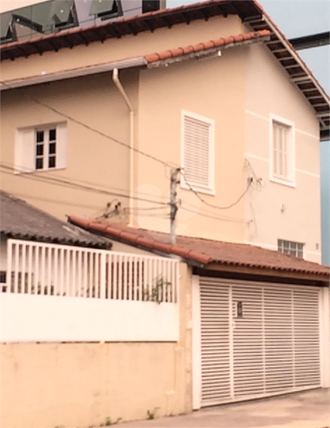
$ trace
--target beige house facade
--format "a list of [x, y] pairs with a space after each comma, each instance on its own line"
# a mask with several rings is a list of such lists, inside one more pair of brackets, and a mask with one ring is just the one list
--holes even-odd
[[[30, 304], [37, 323], [1, 340], [1, 425], [10, 428], [51, 428], [59, 425], [79, 427], [115, 422], [187, 413], [202, 407], [318, 387], [329, 387], [329, 294], [327, 288], [329, 270], [320, 265], [320, 200], [319, 143], [329, 131], [329, 98], [282, 34], [257, 3], [218, 0], [129, 17], [1, 45], [1, 188], [63, 221], [68, 214], [70, 223], [111, 240], [111, 251], [60, 247], [58, 243], [6, 232], [1, 248], [1, 266], [7, 272], [5, 291], [0, 296], [5, 307]], [[40, 254], [41, 262], [55, 275], [60, 294], [48, 295], [41, 280], [42, 296], [18, 287], [29, 264], [29, 254]], [[141, 288], [136, 299], [137, 286], [166, 278], [173, 266], [178, 270], [169, 283], [172, 289], [168, 302], [145, 301]], [[177, 167], [181, 169], [176, 185], [178, 212], [176, 218], [177, 245], [169, 245], [170, 176]], [[59, 261], [64, 253], [71, 272], [66, 281], [77, 294], [64, 293], [57, 276], [63, 280], [63, 271], [51, 265], [49, 254]], [[246, 388], [239, 374], [250, 375], [235, 363], [240, 358], [250, 358], [251, 385]], [[278, 353], [262, 345], [269, 340], [280, 344], [284, 327], [288, 340]], [[114, 291], [90, 297], [95, 281]], [[273, 361], [281, 378], [277, 386], [265, 366]], [[55, 316], [73, 309], [78, 318], [68, 317], [68, 328]], [[87, 272], [95, 272], [97, 262], [100, 269], [84, 295]], [[57, 322], [42, 323], [41, 314], [47, 307]], [[267, 325], [267, 313], [272, 321], [280, 311], [286, 324]], [[136, 304], [132, 312], [144, 328], [134, 331], [134, 317], [122, 317]], [[219, 304], [224, 330], [217, 323], [213, 300]], [[309, 312], [311, 328], [304, 336], [304, 312]], [[257, 335], [243, 338], [244, 329], [256, 326]], [[262, 361], [249, 357], [249, 348], [256, 348]], [[39, 326], [50, 326], [49, 337], [45, 339]], [[211, 343], [221, 341], [221, 354]], [[135, 284], [131, 295], [125, 284]], [[88, 269], [83, 268], [82, 260], [89, 261]], [[160, 323], [148, 322], [155, 315]], [[13, 8], [27, 5], [17, 1]], [[259, 363], [265, 368], [260, 376]], [[76, 327], [80, 319], [84, 328]]]
[[[208, 169], [212, 185], [196, 189], [210, 208], [199, 200], [182, 178], [177, 196], [183, 201], [177, 217], [177, 233], [236, 242], [245, 242], [276, 249], [280, 240], [304, 244], [304, 258], [320, 262], [319, 121], [305, 95], [290, 79], [287, 72], [266, 46], [267, 37], [255, 39], [255, 43], [229, 44], [230, 49], [219, 49], [221, 56], [211, 54], [154, 66], [141, 66], [146, 55], [214, 40], [246, 33], [254, 29], [236, 14], [225, 17], [220, 13], [208, 20], [198, 19], [187, 25], [183, 23], [149, 32], [83, 45], [28, 56], [2, 61], [2, 81], [14, 89], [2, 85], [2, 162], [8, 166], [2, 177], [2, 188], [20, 195], [61, 218], [70, 213], [91, 216], [101, 211], [117, 194], [125, 210], [120, 216], [121, 221], [165, 232], [169, 227], [167, 219], [168, 207], [159, 208], [157, 216], [147, 216], [148, 208], [169, 202], [169, 165], [183, 167], [184, 117], [191, 117], [209, 124]], [[65, 142], [58, 168], [17, 175], [23, 155], [18, 142], [25, 130], [48, 128], [59, 124], [65, 128]], [[280, 180], [272, 178], [272, 130], [275, 120], [290, 130], [286, 168], [290, 170], [290, 177]], [[114, 68], [119, 68], [119, 80], [126, 95], [125, 99], [113, 80]], [[247, 182], [251, 184], [240, 202], [234, 203], [247, 188]], [[165, 166], [143, 153], [161, 160]]]

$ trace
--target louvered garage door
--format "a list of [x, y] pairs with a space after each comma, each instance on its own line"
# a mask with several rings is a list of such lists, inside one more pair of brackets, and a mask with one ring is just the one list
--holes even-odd
[[202, 406], [206, 406], [228, 402], [273, 395], [278, 393], [291, 392], [320, 386], [319, 302], [319, 288], [315, 287], [283, 286], [274, 284], [264, 285], [241, 282], [234, 282], [202, 277], [200, 281], [201, 312], [202, 392]]

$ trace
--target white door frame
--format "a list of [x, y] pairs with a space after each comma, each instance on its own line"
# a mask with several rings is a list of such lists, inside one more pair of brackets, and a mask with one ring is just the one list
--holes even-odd
[[193, 397], [193, 410], [197, 410], [201, 408], [201, 391], [202, 385], [201, 368], [201, 314], [200, 291], [200, 277], [197, 275], [193, 275], [192, 280], [192, 353], [193, 351], [192, 360], [192, 381], [193, 389], [192, 393]]
[[321, 387], [326, 388], [330, 387], [330, 298], [329, 287], [323, 287], [320, 291], [320, 351], [321, 380]]

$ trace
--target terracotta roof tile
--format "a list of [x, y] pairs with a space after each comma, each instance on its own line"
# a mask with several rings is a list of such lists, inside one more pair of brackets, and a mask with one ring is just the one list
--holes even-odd
[[155, 62], [172, 58], [178, 57], [189, 54], [193, 52], [198, 53], [196, 52], [206, 51], [215, 47], [224, 46], [232, 44], [236, 44], [253, 39], [260, 39], [266, 37], [270, 35], [270, 31], [266, 30], [259, 31], [253, 32], [248, 33], [240, 34], [233, 36], [226, 37], [199, 43], [194, 45], [190, 45], [182, 48], [177, 48], [164, 51], [147, 55], [143, 58], [150, 64]]
[[216, 263], [229, 266], [237, 266], [257, 268], [278, 271], [312, 274], [322, 277], [324, 280], [328, 280], [330, 273], [330, 268], [319, 264], [296, 258], [274, 251], [251, 245], [225, 242], [211, 240], [193, 237], [178, 236], [176, 246], [171, 245], [168, 234], [129, 227], [125, 225], [112, 223], [111, 225], [94, 221], [86, 220], [71, 216], [69, 221], [90, 231], [106, 231], [109, 238], [120, 239], [128, 244], [137, 245], [148, 250], [156, 250], [164, 253], [176, 255], [186, 259], [206, 265], [212, 263]]

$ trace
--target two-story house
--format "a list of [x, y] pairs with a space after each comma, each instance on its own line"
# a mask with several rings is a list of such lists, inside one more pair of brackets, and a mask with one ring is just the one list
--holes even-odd
[[[93, 397], [93, 421], [85, 410], [88, 403], [75, 388], [72, 403], [68, 395], [50, 394], [58, 409], [66, 408], [65, 424], [95, 423], [96, 417], [106, 416], [105, 404], [111, 403], [114, 418], [143, 418], [150, 406], [159, 407], [162, 415], [185, 412], [205, 406], [329, 385], [329, 318], [328, 269], [321, 266], [319, 141], [329, 137], [329, 98], [297, 53], [263, 9], [254, 1], [213, 0], [175, 8], [147, 12], [142, 6], [137, 16], [125, 15], [129, 2], [116, 0], [107, 3], [107, 9], [90, 0], [87, 16], [94, 16], [95, 24], [86, 26], [76, 1], [66, 2], [70, 8], [47, 5], [47, 16], [18, 9], [5, 17], [8, 25], [1, 48], [2, 64], [1, 185], [4, 190], [19, 196], [61, 219], [69, 213], [71, 223], [111, 238], [114, 251], [136, 252], [146, 257], [154, 254], [181, 259], [180, 318], [180, 339], [151, 346], [144, 343], [112, 343], [102, 349], [75, 343], [68, 352], [62, 345], [52, 354], [48, 344], [40, 344], [33, 354], [38, 361], [46, 351], [48, 359], [58, 368], [56, 380], [60, 386], [70, 371], [71, 379], [82, 379], [86, 396]], [[94, 374], [87, 361], [94, 351], [103, 358], [113, 354], [120, 370], [115, 385], [120, 395], [110, 386], [86, 386]], [[170, 245], [170, 186], [173, 169], [179, 169], [176, 181], [176, 245]], [[37, 421], [46, 420], [49, 427], [55, 420], [44, 403], [40, 407], [40, 391], [35, 389], [31, 397]], [[16, 426], [24, 420], [35, 426], [32, 414], [26, 409], [13, 417], [7, 412], [5, 420]], [[22, 347], [13, 345], [23, 367], [29, 367]], [[145, 370], [146, 362], [157, 361], [158, 377]], [[132, 392], [128, 396], [118, 384], [132, 379]], [[58, 363], [58, 353], [65, 352], [64, 370]], [[146, 389], [141, 389], [144, 374], [148, 379]], [[43, 378], [53, 375], [42, 366]], [[75, 356], [82, 362], [83, 368], [75, 366]]]
[[[14, 193], [18, 191], [42, 208], [62, 217], [66, 214], [92, 215], [117, 195], [124, 194], [119, 200], [131, 215], [130, 223], [160, 231], [168, 231], [168, 220], [158, 218], [168, 214], [168, 209], [160, 206], [169, 201], [169, 165], [185, 168], [178, 191], [182, 203], [177, 215], [178, 233], [230, 241], [252, 243], [273, 249], [283, 249], [317, 262], [321, 260], [320, 225], [319, 142], [328, 132], [328, 97], [313, 76], [276, 27], [256, 4], [238, 2], [239, 13], [230, 2], [219, 2], [151, 13], [115, 21], [105, 21], [92, 28], [74, 28], [33, 39], [24, 38], [2, 45], [2, 142], [2, 163], [7, 169], [2, 176], [2, 188]], [[148, 209], [152, 207], [159, 208], [153, 217]], [[191, 191], [191, 187], [198, 192], [204, 203]], [[111, 192], [107, 197], [101, 189]]]

